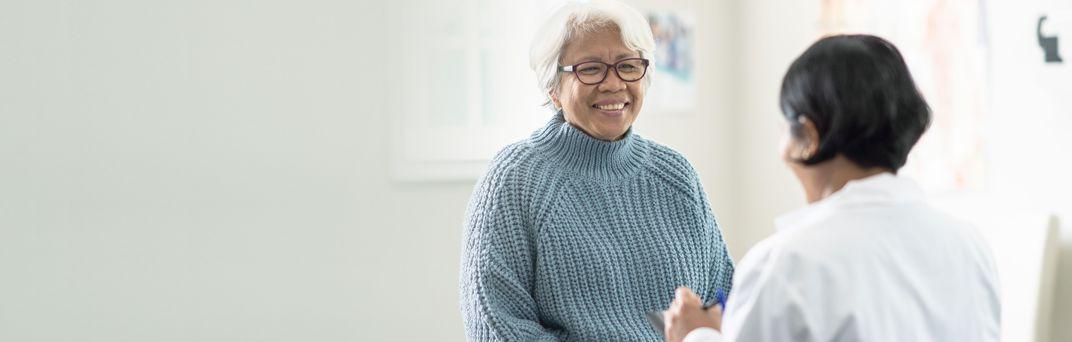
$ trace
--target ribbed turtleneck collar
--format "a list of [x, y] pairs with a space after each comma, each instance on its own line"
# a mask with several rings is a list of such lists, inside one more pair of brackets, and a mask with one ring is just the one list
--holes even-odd
[[558, 112], [545, 127], [533, 133], [531, 140], [537, 150], [558, 162], [565, 167], [584, 175], [598, 180], [611, 181], [628, 177], [636, 172], [643, 164], [647, 153], [639, 137], [634, 134], [631, 127], [622, 139], [612, 142], [600, 140], [592, 137], [565, 121], [562, 113]]

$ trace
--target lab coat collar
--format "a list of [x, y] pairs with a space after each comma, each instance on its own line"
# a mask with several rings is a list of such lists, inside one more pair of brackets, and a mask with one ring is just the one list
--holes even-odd
[[925, 197], [921, 189], [913, 180], [895, 175], [891, 173], [882, 173], [865, 178], [848, 182], [842, 189], [824, 199], [782, 215], [775, 219], [776, 228], [780, 232], [799, 227], [808, 226], [815, 222], [828, 216], [835, 210], [851, 205], [886, 204], [917, 201], [923, 201]]

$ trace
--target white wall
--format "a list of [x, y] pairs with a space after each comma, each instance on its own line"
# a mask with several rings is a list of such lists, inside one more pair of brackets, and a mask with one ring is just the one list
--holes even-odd
[[[300, 2], [226, 0], [169, 3], [105, 0], [91, 3], [72, 1], [6, 1], [0, 7], [0, 190], [0, 341], [124, 341], [463, 340], [456, 291], [462, 219], [473, 181], [446, 183], [392, 183], [388, 128], [408, 87], [392, 77], [400, 44], [396, 35], [412, 19], [404, 10], [425, 0], [383, 3], [321, 0]], [[800, 2], [675, 0], [629, 2], [642, 9], [691, 8], [696, 14], [699, 93], [696, 110], [685, 113], [642, 113], [637, 132], [684, 152], [699, 171], [735, 258], [772, 231], [771, 218], [802, 203], [801, 192], [777, 157], [779, 131], [776, 91], [786, 65], [811, 42], [797, 13], [807, 10]], [[1072, 318], [1072, 239], [1066, 231], [1056, 322]], [[1070, 328], [1054, 323], [1056, 341], [1072, 339]], [[1057, 198], [1072, 188], [1045, 189]]]
[[295, 341], [412, 340], [422, 337], [462, 338], [454, 302], [459, 227], [470, 184], [396, 185], [387, 183], [386, 127], [393, 105], [385, 102], [390, 57], [392, 36], [381, 35], [397, 15], [391, 8], [368, 2], [338, 1], [271, 2], [251, 1], [142, 2], [136, 1], [0, 1], [0, 190], [0, 341]]
[[799, 185], [781, 160], [782, 118], [777, 100], [782, 77], [793, 59], [809, 45], [811, 38], [807, 23], [801, 19], [809, 8], [805, 2], [746, 1], [740, 5], [737, 52], [742, 63], [737, 81], [739, 85], [735, 112], [734, 163], [738, 167], [739, 185], [736, 189], [741, 217], [738, 223], [743, 245], [732, 246], [739, 250], [748, 250], [756, 243], [774, 232], [773, 219], [777, 216], [804, 204], [804, 197]]

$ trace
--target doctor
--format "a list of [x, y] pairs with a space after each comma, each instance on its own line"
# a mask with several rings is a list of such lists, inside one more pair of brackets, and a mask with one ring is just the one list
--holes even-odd
[[885, 39], [864, 35], [841, 35], [818, 40], [792, 64], [783, 80], [780, 103], [789, 132], [782, 156], [803, 187], [809, 205], [776, 219], [777, 233], [755, 246], [740, 262], [724, 317], [718, 306], [704, 311], [698, 297], [688, 288], [679, 288], [665, 316], [667, 341], [998, 341], [1000, 326], [1000, 311], [996, 270], [987, 247], [971, 226], [943, 215], [927, 204], [918, 185], [895, 174], [904, 164], [910, 150], [930, 123], [930, 110], [915, 85], [899, 51]]

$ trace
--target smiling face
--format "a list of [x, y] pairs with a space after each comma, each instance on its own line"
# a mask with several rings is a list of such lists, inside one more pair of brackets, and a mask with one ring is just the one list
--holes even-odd
[[[642, 106], [647, 84], [644, 79], [632, 82], [623, 82], [611, 67], [602, 83], [592, 85], [586, 85], [579, 81], [573, 73], [563, 73], [557, 90], [550, 94], [554, 105], [563, 110], [566, 121], [594, 138], [609, 141], [620, 140], [634, 122]], [[628, 49], [622, 41], [618, 29], [614, 27], [584, 34], [572, 40], [564, 47], [560, 65], [567, 66], [592, 61], [598, 61], [609, 64], [613, 64], [624, 59], [641, 57], [639, 52]]]

